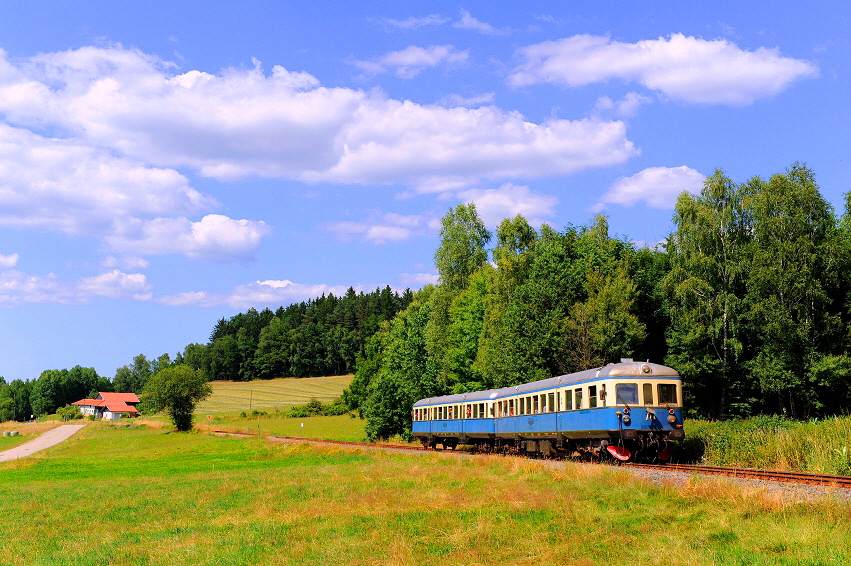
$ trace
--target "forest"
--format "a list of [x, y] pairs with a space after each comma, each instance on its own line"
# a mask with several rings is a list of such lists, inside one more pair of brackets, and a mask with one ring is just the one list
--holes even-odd
[[400, 294], [386, 287], [367, 294], [350, 289], [342, 298], [330, 295], [272, 310], [249, 310], [214, 324], [208, 344], [189, 344], [172, 359], [166, 354], [150, 360], [141, 354], [107, 380], [92, 369], [47, 370], [35, 381], [0, 382], [0, 420], [47, 414], [96, 390], [141, 391], [149, 377], [165, 367], [188, 365], [214, 379], [244, 380], [356, 373], [343, 401], [367, 420], [366, 429], [370, 439], [410, 434], [410, 408], [418, 398], [501, 387], [599, 366], [625, 358], [645, 359], [675, 367], [683, 376], [689, 416], [715, 420], [769, 413], [802, 419], [849, 413], [851, 370], [851, 199], [839, 216], [820, 193], [813, 171], [796, 163], [783, 173], [736, 183], [720, 169], [706, 179], [701, 194], [682, 193], [676, 202], [670, 235], [660, 245], [639, 247], [623, 236], [610, 234], [606, 216], [596, 216], [587, 226], [568, 226], [560, 231], [546, 224], [535, 229], [521, 216], [503, 220], [493, 234], [486, 228], [473, 204], [459, 204], [442, 218], [439, 246], [434, 255], [440, 283]]
[[473, 204], [459, 204], [442, 219], [439, 247], [434, 256], [441, 282], [416, 292], [410, 305], [370, 339], [345, 400], [365, 418], [370, 439], [410, 434], [410, 406], [420, 398], [501, 387], [600, 366], [624, 358], [646, 359], [671, 366], [683, 375], [688, 415], [712, 420], [774, 413], [800, 419], [848, 413], [851, 375], [851, 264], [851, 212], [847, 193], [844, 213], [839, 218], [820, 192], [811, 169], [796, 163], [785, 172], [736, 184], [720, 169], [706, 179], [700, 195], [682, 193], [676, 203], [671, 234], [661, 246], [638, 248], [623, 237], [610, 235], [606, 217], [598, 215], [589, 225], [556, 230], [546, 224], [536, 230], [521, 216], [503, 220], [493, 235], [485, 228]]

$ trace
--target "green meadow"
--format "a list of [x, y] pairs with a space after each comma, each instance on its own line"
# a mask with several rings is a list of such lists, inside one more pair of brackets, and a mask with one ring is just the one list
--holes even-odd
[[0, 563], [11, 564], [600, 564], [646, 562], [672, 564], [842, 564], [851, 557], [850, 505], [829, 499], [803, 504], [758, 490], [747, 490], [720, 480], [693, 480], [683, 487], [649, 485], [614, 467], [572, 464], [556, 465], [516, 458], [455, 456], [441, 453], [391, 453], [387, 451], [278, 443], [255, 437], [224, 437], [198, 432], [178, 434], [165, 428], [91, 423], [76, 436], [34, 457], [0, 464], [0, 499], [3, 503]]

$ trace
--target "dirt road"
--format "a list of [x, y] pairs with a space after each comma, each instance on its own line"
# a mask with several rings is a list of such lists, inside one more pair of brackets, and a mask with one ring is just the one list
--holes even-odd
[[0, 462], [26, 457], [34, 453], [55, 445], [67, 439], [80, 430], [84, 425], [63, 425], [50, 430], [42, 434], [38, 437], [26, 443], [6, 451], [0, 452]]

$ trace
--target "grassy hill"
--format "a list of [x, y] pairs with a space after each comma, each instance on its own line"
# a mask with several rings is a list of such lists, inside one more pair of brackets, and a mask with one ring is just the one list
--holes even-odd
[[260, 410], [269, 412], [282, 411], [292, 406], [305, 404], [314, 397], [325, 404], [338, 397], [353, 379], [352, 375], [337, 376], [308, 378], [285, 378], [270, 380], [259, 380], [247, 382], [217, 381], [210, 382], [214, 392], [208, 399], [197, 406], [195, 414], [213, 415], [227, 413], [249, 412], [253, 410]]

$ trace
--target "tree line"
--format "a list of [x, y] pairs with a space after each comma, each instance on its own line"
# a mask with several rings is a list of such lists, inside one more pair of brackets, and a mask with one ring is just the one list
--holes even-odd
[[[386, 287], [369, 293], [355, 292], [351, 286], [341, 298], [332, 294], [279, 308], [275, 311], [251, 309], [215, 323], [208, 344], [189, 344], [172, 359], [167, 352], [152, 360], [143, 354], [136, 355], [130, 363], [117, 369], [112, 379], [98, 375], [94, 368], [75, 367], [71, 369], [46, 370], [33, 381], [15, 380], [8, 384], [0, 377], [0, 422], [8, 420], [24, 421], [30, 418], [53, 413], [58, 409], [83, 398], [96, 396], [98, 392], [120, 391], [141, 394], [152, 377], [167, 369], [188, 366], [208, 380], [244, 380], [345, 374], [354, 371], [357, 359], [364, 355], [365, 341], [384, 323], [392, 319], [412, 301], [413, 293], [409, 290], [399, 294]], [[139, 408], [144, 411], [148, 404], [144, 400]]]
[[683, 375], [689, 415], [713, 419], [769, 413], [799, 418], [848, 413], [851, 350], [851, 197], [840, 218], [820, 193], [811, 169], [796, 163], [785, 172], [736, 184], [720, 169], [707, 178], [699, 196], [683, 192], [676, 203], [672, 230], [662, 247], [638, 248], [623, 237], [610, 235], [606, 218], [598, 215], [590, 225], [556, 230], [546, 224], [536, 230], [521, 216], [503, 220], [493, 235], [485, 228], [473, 204], [458, 205], [443, 218], [435, 261], [441, 281], [416, 292], [410, 304], [368, 341], [345, 400], [365, 418], [370, 439], [410, 433], [410, 407], [419, 398], [501, 387], [594, 367], [628, 357], [666, 363]]

